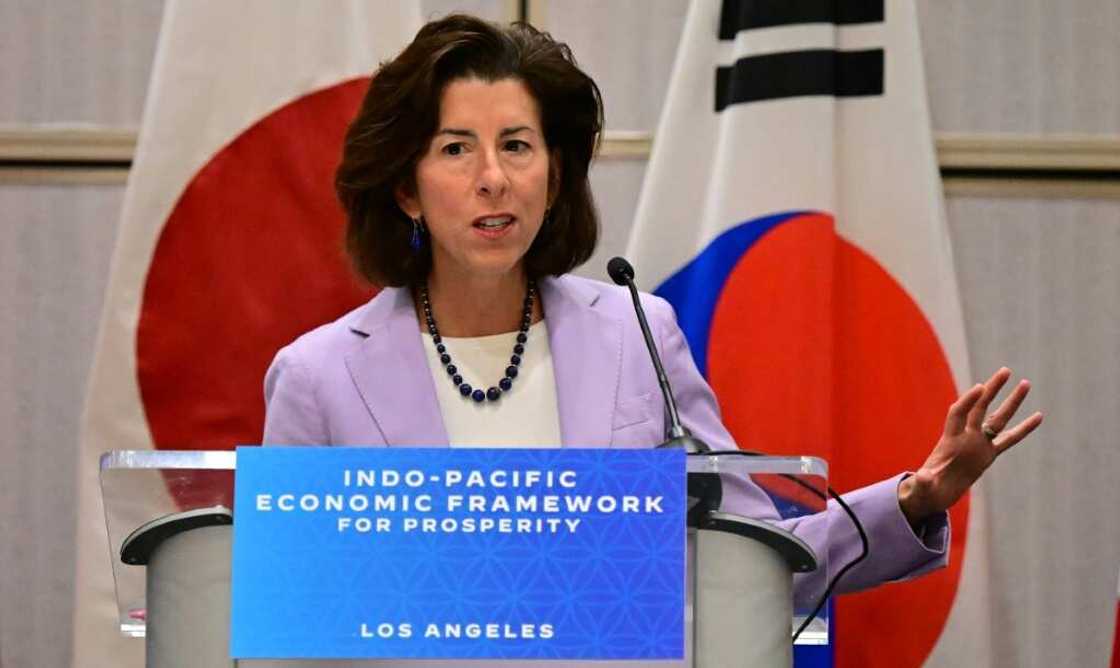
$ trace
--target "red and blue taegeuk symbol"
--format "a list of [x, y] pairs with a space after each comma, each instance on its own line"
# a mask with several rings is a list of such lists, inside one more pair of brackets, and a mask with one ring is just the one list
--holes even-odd
[[[716, 392], [725, 424], [741, 447], [776, 454], [817, 455], [830, 461], [830, 485], [842, 493], [918, 467], [941, 434], [947, 408], [957, 395], [951, 371], [933, 327], [908, 293], [873, 257], [836, 233], [832, 215], [798, 210], [747, 221], [726, 231], [655, 291], [673, 304], [698, 366]], [[874, 666], [915, 667], [922, 665], [940, 635], [955, 596], [963, 562], [969, 503], [967, 495], [951, 509], [952, 557], [948, 567], [926, 577], [838, 598], [833, 621], [836, 665], [847, 668]]]

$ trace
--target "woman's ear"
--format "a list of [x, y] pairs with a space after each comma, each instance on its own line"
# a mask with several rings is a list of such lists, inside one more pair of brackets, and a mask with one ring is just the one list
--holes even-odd
[[394, 190], [394, 197], [398, 206], [405, 215], [414, 220], [421, 216], [421, 210], [419, 200], [415, 193], [415, 188], [410, 184], [401, 181]]

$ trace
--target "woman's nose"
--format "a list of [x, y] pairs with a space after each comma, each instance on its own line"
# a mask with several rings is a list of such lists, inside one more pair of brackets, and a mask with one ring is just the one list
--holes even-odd
[[504, 195], [509, 185], [509, 178], [496, 152], [484, 151], [481, 158], [477, 184], [478, 194], [493, 197]]

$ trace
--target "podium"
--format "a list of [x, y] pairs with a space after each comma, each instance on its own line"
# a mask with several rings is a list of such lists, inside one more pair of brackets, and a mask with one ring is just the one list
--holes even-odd
[[[430, 660], [426, 659], [386, 660], [231, 659], [229, 655], [233, 521], [231, 486], [238, 456], [233, 451], [117, 451], [102, 455], [100, 476], [116, 590], [120, 632], [144, 640], [150, 668], [190, 667], [434, 666], [655, 666], [726, 668], [733, 666], [790, 666], [792, 662], [792, 629], [801, 625], [820, 597], [830, 576], [828, 559], [787, 529], [801, 518], [826, 511], [827, 464], [812, 457], [747, 457], [724, 453], [688, 455], [688, 514], [684, 661]], [[799, 644], [825, 644], [828, 636], [828, 617], [820, 616], [800, 635]]]

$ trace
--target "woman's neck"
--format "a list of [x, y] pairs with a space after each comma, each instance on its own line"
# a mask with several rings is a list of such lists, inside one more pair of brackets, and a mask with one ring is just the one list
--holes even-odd
[[[488, 276], [453, 277], [445, 276], [433, 271], [429, 277], [427, 287], [433, 315], [441, 335], [451, 337], [478, 337], [517, 331], [520, 327], [527, 286], [527, 279], [522, 271], [511, 272], [507, 275], [494, 277]], [[540, 320], [543, 316], [538, 293], [533, 305], [533, 322]], [[418, 313], [422, 324], [423, 315]]]

